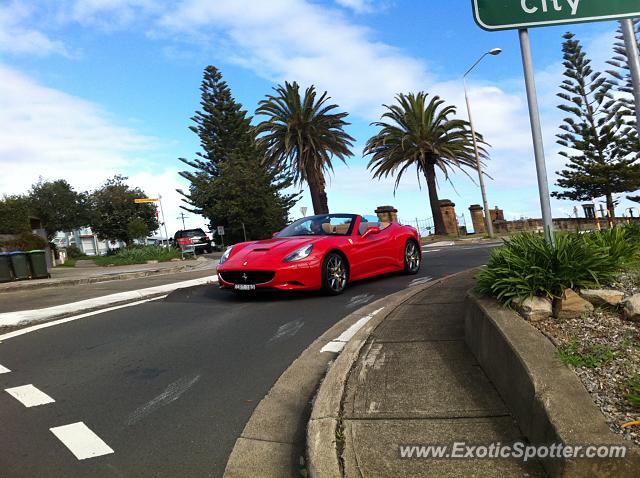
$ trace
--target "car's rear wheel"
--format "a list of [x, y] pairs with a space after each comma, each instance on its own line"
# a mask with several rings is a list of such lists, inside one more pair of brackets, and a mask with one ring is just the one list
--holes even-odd
[[404, 273], [411, 275], [418, 273], [421, 263], [421, 253], [420, 249], [418, 245], [415, 241], [410, 239], [406, 242], [404, 252]]
[[346, 287], [348, 279], [348, 267], [346, 262], [342, 256], [331, 251], [324, 259], [322, 269], [322, 290], [326, 293], [332, 295], [337, 295], [342, 293]]

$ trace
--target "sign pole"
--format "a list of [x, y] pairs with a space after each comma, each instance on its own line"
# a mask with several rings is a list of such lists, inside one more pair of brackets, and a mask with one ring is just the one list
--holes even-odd
[[621, 21], [627, 52], [628, 59], [631, 72], [635, 102], [636, 126], [639, 138], [640, 138], [640, 55], [636, 38], [633, 21], [630, 19], [621, 20]]
[[519, 29], [519, 33], [527, 96], [532, 134], [540, 200], [541, 205], [545, 239], [552, 244], [556, 244], [553, 233], [553, 223], [552, 218], [547, 175], [541, 126], [537, 95], [528, 29]]
[[160, 205], [160, 209], [161, 211], [163, 224], [165, 233], [165, 237], [167, 248], [169, 247], [169, 240], [166, 227], [166, 223], [161, 199], [161, 195], [158, 195], [158, 200]]

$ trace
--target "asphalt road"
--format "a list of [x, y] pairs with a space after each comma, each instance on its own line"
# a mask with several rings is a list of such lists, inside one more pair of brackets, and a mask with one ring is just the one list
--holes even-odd
[[[256, 405], [293, 360], [322, 333], [351, 312], [368, 303], [414, 284], [447, 275], [485, 263], [490, 249], [486, 246], [425, 249], [423, 266], [418, 276], [390, 275], [353, 284], [341, 297], [324, 297], [315, 293], [293, 294], [264, 293], [243, 297], [208, 286], [180, 290], [163, 299], [40, 330], [0, 343], [0, 467], [0, 477], [126, 477], [221, 476], [231, 449]], [[78, 422], [84, 423], [99, 440], [91, 449], [87, 433], [66, 431], [65, 439], [81, 441], [77, 454], [97, 452], [106, 445], [113, 453], [80, 460], [48, 429]], [[28, 408], [4, 390], [31, 384], [56, 402]], [[12, 372], [2, 374], [3, 366]]]

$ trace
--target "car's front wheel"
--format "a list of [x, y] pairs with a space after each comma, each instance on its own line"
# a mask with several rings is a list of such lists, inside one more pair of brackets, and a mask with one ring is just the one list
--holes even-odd
[[422, 254], [418, 245], [414, 240], [407, 240], [404, 251], [404, 270], [405, 274], [412, 275], [418, 273], [421, 263], [421, 258]]
[[322, 269], [322, 290], [326, 293], [332, 295], [337, 295], [342, 293], [346, 287], [348, 280], [348, 267], [346, 262], [342, 256], [331, 251], [324, 259]]

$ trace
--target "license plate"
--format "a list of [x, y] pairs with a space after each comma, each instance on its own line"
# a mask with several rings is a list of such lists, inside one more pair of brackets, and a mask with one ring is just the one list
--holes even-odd
[[256, 286], [252, 284], [237, 284], [234, 286], [235, 290], [241, 290], [245, 291], [250, 290], [255, 290], [256, 288]]

